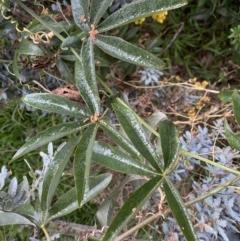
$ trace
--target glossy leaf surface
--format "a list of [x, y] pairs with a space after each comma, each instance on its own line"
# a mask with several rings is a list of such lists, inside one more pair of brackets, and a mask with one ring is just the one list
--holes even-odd
[[172, 212], [180, 227], [187, 241], [198, 241], [197, 235], [195, 233], [194, 228], [191, 222], [190, 217], [181, 197], [172, 182], [166, 179], [165, 180], [163, 184], [167, 200]]
[[126, 134], [129, 138], [135, 147], [142, 155], [156, 170], [160, 171], [161, 169], [160, 160], [159, 162], [158, 157], [154, 149], [146, 135], [143, 130], [136, 117], [132, 111], [121, 104], [117, 103], [113, 103], [112, 106], [118, 118], [118, 119]]
[[0, 226], [11, 225], [17, 224], [26, 225], [31, 225], [35, 226], [36, 225], [29, 220], [23, 216], [16, 213], [10, 212], [4, 212], [0, 211]]
[[179, 152], [180, 148], [180, 145], [178, 137], [178, 131], [176, 127], [172, 122], [168, 120], [164, 120], [159, 122], [159, 133], [161, 140], [161, 144], [164, 162], [164, 166], [165, 170], [171, 168], [175, 162], [178, 157]]
[[86, 32], [89, 32], [90, 30], [90, 28], [88, 24], [88, 7], [89, 1], [87, 0], [71, 0], [72, 11], [74, 19], [75, 22], [78, 27], [82, 30]]
[[90, 125], [84, 132], [78, 144], [77, 148], [75, 152], [74, 163], [74, 174], [75, 184], [77, 192], [77, 198], [79, 207], [80, 207], [84, 198], [88, 192], [89, 190], [89, 177], [91, 160], [93, 147], [97, 129], [98, 125]]
[[93, 0], [91, 1], [90, 16], [90, 21], [92, 25], [93, 23], [95, 27], [96, 25], [107, 10], [109, 7], [112, 0], [101, 0], [103, 1], [97, 0]]
[[87, 81], [83, 71], [82, 64], [78, 61], [76, 61], [75, 68], [75, 82], [78, 89], [81, 94], [82, 97], [92, 112], [92, 114], [98, 113], [100, 112], [99, 108], [99, 103], [100, 103], [98, 94], [98, 92], [96, 97], [95, 93], [96, 87], [96, 83], [92, 83]]
[[90, 124], [87, 124], [83, 122], [72, 122], [68, 123], [65, 123], [54, 126], [47, 129], [41, 132], [32, 138], [21, 147], [15, 154], [11, 161], [11, 162], [26, 154], [27, 153], [53, 141], [78, 131], [84, 128]]
[[44, 176], [42, 190], [43, 190], [41, 198], [41, 210], [44, 212], [48, 210], [50, 206], [55, 192], [66, 165], [76, 146], [79, 139], [79, 137], [76, 137], [72, 139], [72, 140], [68, 142], [57, 152], [49, 166]]
[[92, 160], [97, 163], [104, 166], [116, 171], [129, 174], [144, 175], [150, 175], [157, 174], [152, 169], [145, 165], [135, 160], [129, 156], [125, 153], [110, 145], [102, 142], [95, 142], [93, 150]]
[[240, 95], [237, 90], [234, 90], [232, 97], [233, 107], [234, 116], [236, 119], [239, 126], [240, 126]]
[[61, 114], [66, 115], [83, 118], [89, 117], [91, 115], [88, 110], [82, 107], [78, 104], [66, 98], [54, 94], [46, 93], [37, 93], [35, 94], [30, 94], [23, 97], [23, 102], [35, 108], [47, 111]]
[[104, 120], [100, 120], [99, 122], [100, 126], [103, 130], [111, 139], [128, 153], [138, 160], [141, 161], [141, 155], [138, 151], [127, 138], [120, 134], [120, 132], [115, 129], [112, 125]]
[[105, 235], [103, 239], [103, 241], [114, 241], [119, 233], [126, 224], [137, 214], [140, 209], [150, 197], [152, 194], [160, 184], [162, 182], [162, 178], [160, 177], [155, 177], [147, 182], [132, 194], [127, 200], [117, 214], [113, 220]]
[[[100, 109], [99, 104], [100, 103], [97, 85], [96, 78], [95, 69], [95, 65], [93, 48], [93, 44], [90, 38], [86, 38], [83, 42], [83, 44], [81, 50], [81, 57], [83, 61], [82, 62], [82, 75], [83, 75], [82, 79], [80, 78], [76, 78], [76, 83], [79, 88], [79, 90], [91, 111], [93, 112], [91, 113], [100, 113]], [[81, 79], [81, 82], [78, 81]]]
[[120, 38], [111, 36], [106, 36], [98, 34], [96, 37], [96, 41], [94, 41], [94, 45], [95, 44], [105, 52], [112, 56], [127, 62], [142, 66], [149, 68], [153, 68], [158, 69], [163, 67], [164, 65], [163, 61], [159, 59], [159, 58], [152, 54], [150, 52], [131, 44]]
[[20, 44], [18, 50], [19, 54], [30, 55], [39, 56], [43, 56], [44, 54], [42, 50], [35, 44], [31, 41], [29, 41], [25, 39], [23, 39]]
[[172, 1], [164, 0], [140, 0], [142, 1], [137, 1], [133, 3], [129, 4], [110, 15], [110, 16], [99, 25], [98, 31], [101, 33], [120, 26], [124, 25], [142, 18], [147, 17], [159, 12], [173, 9], [178, 8], [187, 4], [187, 1], [183, 0], [170, 0]]
[[[77, 188], [72, 188], [71, 190], [67, 192], [59, 198], [50, 210], [49, 213], [49, 219], [51, 220], [68, 214], [74, 211], [79, 208], [77, 200], [76, 189]], [[90, 190], [82, 202], [82, 205], [93, 199], [96, 196], [104, 189], [105, 189], [110, 182], [112, 177], [112, 175], [107, 173], [106, 174], [102, 174], [96, 177], [91, 177], [89, 182]]]
[[240, 151], [240, 133], [234, 134], [231, 129], [228, 123], [227, 124], [227, 120], [224, 121], [224, 126], [226, 138], [229, 144], [234, 148], [239, 151]]

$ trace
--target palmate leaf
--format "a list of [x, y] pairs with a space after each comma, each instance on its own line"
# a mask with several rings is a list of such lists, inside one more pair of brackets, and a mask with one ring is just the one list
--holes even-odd
[[174, 164], [178, 157], [179, 152], [180, 148], [180, 145], [178, 137], [178, 131], [176, 127], [172, 122], [168, 120], [164, 120], [159, 122], [159, 133], [161, 140], [161, 144], [164, 162], [164, 166], [165, 170], [170, 169]]
[[39, 133], [23, 145], [15, 154], [10, 162], [10, 163], [19, 158], [27, 153], [53, 141], [83, 129], [89, 125], [82, 121], [83, 122], [78, 121], [80, 122], [73, 122], [60, 124], [49, 128]]
[[118, 118], [118, 119], [126, 134], [129, 138], [132, 143], [135, 147], [148, 162], [158, 171], [162, 171], [162, 168], [156, 152], [143, 130], [136, 117], [130, 109], [117, 102], [112, 102], [112, 106]]
[[154, 55], [147, 51], [127, 42], [124, 40], [120, 38], [111, 36], [106, 36], [99, 34], [97, 34], [94, 43], [95, 44], [105, 52], [112, 56], [127, 62], [146, 67], [158, 69], [163, 67], [164, 66], [164, 62]]
[[77, 144], [79, 140], [79, 137], [75, 137], [64, 145], [56, 154], [53, 159], [48, 168], [44, 176], [42, 190], [43, 190], [41, 198], [40, 196], [41, 202], [41, 208], [42, 212], [46, 212], [50, 207], [54, 194], [59, 182], [62, 175], [64, 169]]
[[147, 166], [135, 160], [129, 156], [125, 153], [110, 145], [105, 143], [99, 142], [95, 142], [93, 150], [92, 159], [95, 162], [99, 164], [107, 167], [110, 169], [120, 172], [128, 174], [142, 175], [145, 176], [154, 175], [158, 175], [158, 173], [154, 172], [154, 170]]
[[147, 17], [159, 12], [173, 9], [178, 8], [187, 4], [187, 1], [183, 0], [170, 0], [172, 1], [166, 0], [140, 0], [142, 1], [137, 1], [133, 3], [129, 4], [123, 8], [120, 9], [112, 14], [105, 20], [101, 23], [97, 29], [101, 33], [118, 27], [124, 25], [142, 18]]
[[163, 183], [164, 188], [167, 200], [172, 212], [180, 227], [187, 241], [198, 241], [197, 235], [196, 235], [191, 221], [187, 210], [183, 202], [181, 197], [178, 192], [173, 183], [167, 179], [165, 179]]
[[151, 196], [152, 194], [157, 188], [161, 183], [163, 178], [161, 177], [155, 177], [147, 182], [133, 193], [127, 200], [117, 214], [113, 220], [106, 233], [103, 239], [103, 241], [113, 241], [115, 240], [117, 235], [128, 222], [137, 214], [140, 209]]
[[[77, 200], [76, 188], [73, 188], [59, 198], [49, 211], [49, 221], [56, 218], [66, 215], [74, 211], [79, 208]], [[112, 176], [111, 174], [105, 173], [106, 174], [102, 174], [95, 177], [91, 177], [89, 181], [89, 186], [90, 190], [89, 191], [84, 198], [81, 204], [81, 206], [91, 200], [106, 188], [109, 183], [110, 183]]]
[[32, 107], [46, 111], [48, 111], [60, 114], [66, 115], [83, 118], [89, 117], [91, 115], [89, 111], [86, 108], [82, 107], [78, 104], [68, 99], [54, 94], [46, 93], [33, 93], [35, 94], [30, 94], [23, 97], [22, 100], [23, 102]]
[[77, 194], [77, 198], [79, 207], [80, 207], [84, 198], [88, 192], [89, 190], [89, 177], [91, 161], [92, 154], [93, 148], [94, 143], [98, 125], [91, 124], [86, 130], [85, 130], [80, 140], [76, 149], [74, 160], [74, 175], [75, 183]]

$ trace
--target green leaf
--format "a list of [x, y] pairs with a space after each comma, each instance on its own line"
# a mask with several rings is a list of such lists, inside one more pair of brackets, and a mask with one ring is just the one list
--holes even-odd
[[149, 175], [158, 175], [158, 173], [155, 173], [152, 169], [145, 165], [140, 163], [121, 151], [108, 144], [99, 142], [95, 142], [93, 150], [92, 160], [97, 163], [104, 166], [116, 171], [129, 174], [144, 175], [148, 176]]
[[193, 225], [192, 224], [187, 210], [183, 202], [181, 197], [172, 182], [166, 179], [165, 180], [163, 184], [167, 200], [172, 212], [180, 227], [187, 241], [198, 241], [197, 235], [195, 234]]
[[28, 105], [32, 106], [32, 107], [46, 111], [62, 114], [76, 117], [85, 118], [90, 116], [91, 115], [87, 109], [82, 107], [78, 104], [68, 99], [58, 95], [47, 93], [35, 93], [33, 94], [29, 94], [23, 97], [22, 101]]
[[89, 32], [90, 30], [89, 23], [88, 25], [89, 20], [88, 11], [88, 7], [89, 1], [87, 0], [71, 0], [72, 11], [74, 19], [74, 20], [76, 24], [82, 31]]
[[120, 38], [111, 36], [106, 36], [98, 34], [97, 33], [95, 42], [93, 43], [95, 44], [105, 52], [112, 56], [120, 59], [127, 62], [142, 66], [149, 68], [153, 68], [158, 69], [163, 67], [164, 66], [164, 62], [154, 55], [147, 51], [143, 49], [131, 44]]
[[122, 229], [138, 212], [145, 203], [151, 196], [154, 191], [155, 191], [162, 181], [162, 177], [155, 177], [147, 182], [130, 196], [119, 211], [112, 222], [105, 235], [103, 239], [103, 241], [113, 241], [117, 238], [116, 237], [118, 234]]
[[112, 126], [104, 120], [102, 118], [99, 122], [100, 126], [107, 135], [117, 144], [136, 159], [140, 161], [141, 161], [141, 155], [138, 151], [132, 144], [131, 142], [122, 135], [121, 135], [119, 131], [118, 131]]
[[90, 125], [85, 131], [82, 136], [79, 142], [75, 153], [74, 164], [74, 174], [75, 184], [77, 192], [77, 198], [79, 207], [80, 207], [84, 198], [85, 197], [89, 190], [89, 176], [90, 170], [91, 160], [93, 149], [94, 142], [98, 125]]
[[112, 106], [118, 118], [118, 119], [126, 134], [135, 147], [142, 155], [157, 171], [161, 171], [161, 165], [157, 155], [154, 149], [146, 135], [143, 130], [136, 117], [133, 113], [133, 111], [119, 103], [114, 102], [113, 101]]
[[123, 187], [128, 183], [133, 181], [136, 180], [142, 179], [142, 178], [138, 176], [130, 175], [123, 180], [117, 188], [114, 188], [114, 190], [102, 203], [98, 210], [96, 214], [96, 216], [102, 228], [104, 226], [108, 226], [111, 224], [114, 213], [114, 207], [117, 201], [118, 195]]
[[82, 64], [78, 61], [76, 61], [75, 66], [75, 82], [78, 89], [81, 94], [82, 97], [92, 112], [92, 114], [98, 113], [100, 112], [99, 108], [99, 102], [100, 104], [98, 93], [96, 97], [95, 93], [93, 88], [92, 90], [93, 84], [95, 87], [95, 83], [90, 83], [87, 81], [83, 71]]
[[72, 72], [69, 68], [68, 66], [63, 59], [59, 58], [57, 62], [56, 61], [57, 68], [60, 73], [62, 78], [68, 82], [73, 82], [73, 77]]
[[63, 42], [62, 42], [60, 46], [62, 50], [68, 50], [68, 47], [76, 43], [80, 42], [80, 40], [79, 36], [69, 36], [65, 38]]
[[22, 81], [18, 68], [18, 60], [19, 52], [17, 51], [15, 51], [13, 58], [12, 66], [13, 68], [13, 72], [16, 77], [16, 78], [20, 80], [20, 82]]
[[18, 214], [28, 218], [29, 219], [34, 223], [38, 225], [39, 223], [40, 225], [40, 215], [38, 215], [36, 211], [34, 209], [32, 205], [26, 203], [16, 207], [14, 210], [14, 212]]
[[240, 133], [234, 134], [231, 129], [229, 125], [228, 124], [227, 120], [225, 118], [224, 125], [224, 126], [226, 138], [229, 144], [234, 148], [239, 151], [240, 151]]
[[[218, 97], [221, 101], [226, 102], [232, 102], [232, 97], [234, 90], [222, 90], [224, 91], [220, 91], [218, 95]], [[238, 92], [239, 95], [240, 93], [240, 91], [236, 91]]]
[[20, 44], [19, 46], [18, 53], [21, 54], [27, 55], [42, 56], [44, 55], [43, 51], [35, 44], [32, 42], [25, 39], [23, 39]]
[[78, 131], [84, 128], [90, 124], [83, 123], [85, 122], [73, 122], [60, 124], [49, 128], [41, 132], [32, 138], [19, 149], [15, 154], [10, 162], [10, 163], [19, 158], [27, 153], [53, 141]]
[[173, 9], [178, 8], [187, 4], [187, 1], [183, 0], [160, 1], [158, 0], [140, 0], [142, 1], [137, 1], [131, 4], [126, 5], [125, 7], [120, 9], [112, 14], [99, 25], [98, 30], [101, 33], [118, 27], [135, 21], [152, 15], [156, 13]]
[[234, 90], [232, 97], [233, 105], [233, 110], [234, 116], [236, 119], [239, 126], [240, 126], [240, 96], [237, 90]]
[[49, 166], [44, 176], [42, 189], [43, 191], [41, 197], [40, 196], [41, 202], [41, 208], [42, 212], [44, 212], [48, 210], [50, 206], [56, 189], [62, 175], [63, 171], [79, 140], [79, 136], [72, 139], [72, 140], [68, 142], [57, 152]]
[[0, 226], [11, 225], [17, 224], [26, 225], [31, 225], [35, 226], [36, 225], [29, 220], [23, 216], [16, 213], [10, 212], [6, 212], [0, 211]]
[[[49, 221], [56, 218], [66, 215], [74, 211], [79, 208], [77, 200], [76, 189], [77, 188], [72, 188], [71, 190], [67, 192], [59, 198], [49, 211]], [[97, 176], [98, 177], [91, 177], [89, 182], [90, 190], [86, 195], [83, 201], [82, 200], [82, 205], [83, 205], [94, 198], [96, 196], [104, 189], [105, 189], [110, 182], [112, 177], [112, 175], [107, 173], [106, 174], [102, 174]]]
[[113, 0], [103, 0], [101, 1], [97, 0], [93, 0], [91, 1], [90, 16], [90, 21], [95, 27], [99, 21], [109, 7], [112, 1]]
[[164, 120], [159, 122], [159, 133], [161, 140], [161, 144], [164, 162], [164, 166], [165, 170], [167, 169], [171, 169], [171, 168], [177, 160], [180, 148], [180, 145], [178, 137], [178, 131], [176, 127], [172, 122], [168, 120]]

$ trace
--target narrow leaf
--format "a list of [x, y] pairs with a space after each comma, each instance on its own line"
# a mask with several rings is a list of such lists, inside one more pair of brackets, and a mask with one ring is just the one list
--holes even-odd
[[228, 142], [232, 147], [239, 151], [240, 151], [240, 133], [234, 134], [231, 129], [226, 119], [224, 122], [224, 124], [225, 134]]
[[68, 99], [58, 95], [46, 93], [36, 93], [34, 94], [30, 94], [23, 97], [22, 101], [27, 104], [35, 108], [40, 109], [46, 111], [53, 112], [61, 114], [66, 115], [83, 118], [89, 117], [91, 115], [88, 110], [82, 107], [78, 104]]
[[35, 226], [36, 225], [29, 220], [23, 216], [16, 213], [10, 212], [4, 212], [0, 211], [0, 226], [11, 225], [17, 224], [26, 225], [31, 225]]
[[19, 158], [27, 153], [53, 141], [78, 131], [84, 128], [89, 125], [83, 122], [71, 122], [69, 123], [65, 123], [54, 126], [47, 129], [41, 132], [35, 136], [22, 146], [15, 154], [10, 162], [10, 163]]
[[162, 181], [162, 177], [155, 177], [147, 182], [130, 196], [119, 211], [112, 222], [105, 235], [103, 239], [103, 241], [114, 241], [119, 233], [122, 229], [138, 212], [145, 203], [151, 196], [154, 191], [155, 191]]
[[23, 39], [20, 44], [18, 50], [19, 54], [30, 55], [39, 56], [43, 56], [44, 54], [42, 50], [35, 44], [32, 42], [25, 39]]
[[[92, 84], [87, 81], [83, 71], [82, 64], [78, 61], [76, 61], [75, 68], [75, 82], [78, 89], [81, 94], [82, 97], [92, 112], [92, 114], [98, 113], [100, 112], [99, 107], [99, 103], [100, 103], [98, 95], [96, 97]], [[95, 86], [95, 83], [94, 84]]]
[[99, 142], [95, 142], [95, 144], [93, 150], [92, 160], [97, 163], [104, 166], [116, 171], [129, 174], [144, 175], [154, 175], [152, 174], [158, 175], [152, 169], [145, 165], [140, 163], [121, 151], [108, 144]]
[[126, 134], [129, 138], [135, 147], [143, 156], [157, 171], [161, 171], [161, 165], [157, 155], [149, 140], [143, 130], [136, 117], [131, 110], [118, 103], [112, 102], [112, 106], [118, 118], [118, 119]]
[[[84, 78], [83, 78], [80, 83], [78, 78], [76, 82], [76, 83], [79, 88], [80, 93], [85, 97], [84, 99], [89, 107], [93, 113], [98, 113], [100, 112], [99, 108], [99, 103], [100, 103], [97, 85], [96, 78], [95, 69], [95, 65], [93, 48], [93, 44], [91, 39], [90, 38], [86, 38], [83, 42], [83, 44], [81, 50], [81, 58], [85, 61], [82, 61], [82, 70]], [[85, 84], [87, 86], [82, 86]]]
[[[60, 197], [49, 211], [49, 221], [56, 218], [66, 215], [74, 211], [79, 208], [77, 200], [76, 189], [77, 188], [72, 188], [72, 189]], [[105, 189], [110, 182], [112, 177], [112, 175], [107, 173], [95, 177], [91, 177], [89, 182], [90, 190], [87, 194], [83, 201], [81, 205], [83, 205], [89, 201], [91, 200]]]
[[82, 201], [88, 192], [89, 190], [89, 177], [91, 160], [94, 142], [97, 129], [98, 125], [90, 125], [85, 131], [82, 136], [79, 142], [75, 153], [74, 164], [74, 174], [75, 184], [77, 193], [77, 197], [79, 208], [81, 205]]
[[166, 179], [165, 180], [163, 184], [167, 200], [172, 212], [180, 227], [187, 241], [198, 241], [197, 235], [195, 233], [194, 228], [192, 224], [187, 210], [183, 202], [181, 197], [172, 182]]
[[99, 21], [109, 7], [112, 1], [113, 0], [101, 0], [103, 1], [96, 0], [92, 0], [91, 2], [90, 17], [90, 21], [95, 27]]
[[180, 148], [180, 144], [178, 138], [178, 131], [176, 127], [172, 122], [168, 120], [164, 120], [159, 122], [159, 133], [161, 140], [161, 144], [164, 162], [164, 166], [165, 170], [167, 169], [171, 169], [178, 157], [179, 152]]
[[88, 22], [89, 22], [88, 15], [88, 7], [89, 1], [87, 0], [71, 0], [72, 11], [74, 19], [75, 22], [78, 27], [82, 30], [89, 33], [90, 29]]
[[111, 36], [106, 36], [99, 34], [96, 37], [96, 41], [94, 41], [94, 45], [95, 44], [105, 52], [112, 56], [127, 62], [142, 66], [149, 68], [153, 68], [158, 69], [163, 67], [164, 65], [163, 61], [161, 60], [157, 57], [149, 52], [143, 49], [131, 44], [120, 38]]
[[183, 0], [160, 1], [158, 0], [140, 0], [142, 1], [137, 1], [133, 3], [129, 4], [110, 15], [110, 16], [99, 25], [98, 31], [100, 32], [104, 32], [110, 30], [137, 20], [140, 19], [153, 15], [154, 13], [158, 13], [163, 11], [167, 11], [173, 9], [178, 8], [187, 4], [187, 1]]
[[119, 131], [118, 131], [111, 125], [104, 120], [102, 118], [99, 122], [100, 126], [107, 135], [117, 144], [136, 159], [140, 161], [141, 161], [141, 155], [138, 151], [132, 144], [131, 142], [122, 135], [121, 135]]
[[79, 140], [79, 137], [75, 137], [70, 141], [63, 146], [56, 154], [53, 160], [50, 164], [44, 176], [42, 189], [44, 190], [41, 197], [40, 196], [41, 202], [41, 210], [44, 212], [48, 210], [51, 204], [54, 194], [59, 182], [62, 175], [63, 171]]
[[114, 212], [114, 208], [115, 204], [117, 201], [118, 195], [123, 187], [128, 183], [132, 181], [142, 179], [141, 177], [132, 175], [127, 177], [120, 183], [117, 188], [116, 187], [112, 193], [106, 198], [99, 208], [96, 214], [96, 216], [101, 226], [101, 227], [108, 226], [109, 226], [112, 221], [113, 216]]
[[239, 126], [240, 126], [240, 96], [237, 90], [234, 90], [232, 97], [233, 105], [233, 110], [234, 116], [236, 119]]

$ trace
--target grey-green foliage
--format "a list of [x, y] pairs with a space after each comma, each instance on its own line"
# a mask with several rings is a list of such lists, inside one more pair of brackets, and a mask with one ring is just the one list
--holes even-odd
[[[23, 102], [36, 108], [53, 112], [61, 113], [80, 118], [76, 121], [53, 126], [38, 134], [26, 143], [17, 151], [12, 160], [15, 161], [29, 152], [46, 144], [64, 137], [68, 137], [68, 141], [53, 156], [44, 171], [41, 182], [41, 186], [35, 207], [25, 203], [13, 210], [15, 215], [20, 215], [24, 225], [28, 219], [30, 224], [40, 227], [45, 231], [45, 227], [53, 220], [82, 207], [82, 205], [91, 200], [109, 184], [112, 175], [107, 173], [96, 176], [90, 177], [90, 168], [92, 160], [111, 169], [128, 174], [138, 175], [143, 178], [149, 176], [147, 181], [129, 197], [110, 224], [102, 240], [106, 241], [115, 240], [126, 224], [135, 216], [145, 203], [161, 185], [164, 189], [168, 203], [175, 218], [180, 225], [181, 231], [188, 241], [198, 240], [193, 227], [190, 216], [180, 195], [169, 177], [170, 173], [176, 168], [180, 150], [177, 129], [171, 121], [163, 120], [157, 123], [158, 131], [153, 130], [156, 126], [150, 127], [138, 117], [126, 103], [116, 96], [112, 96], [113, 92], [99, 76], [97, 78], [95, 68], [95, 46], [115, 58], [134, 64], [156, 69], [162, 68], [163, 62], [159, 58], [145, 50], [133, 45], [118, 37], [110, 36], [111, 30], [155, 13], [180, 7], [187, 3], [183, 0], [160, 1], [156, 0], [143, 0], [134, 2], [120, 9], [109, 15], [105, 14], [110, 4], [110, 0], [92, 0], [90, 5], [88, 0], [72, 0], [71, 3], [75, 26], [78, 32], [65, 38], [61, 28], [55, 28], [38, 16], [33, 16], [44, 26], [44, 30], [49, 29], [65, 44], [60, 45], [64, 51], [68, 48], [75, 56], [74, 65], [74, 82], [87, 107], [79, 106], [75, 103], [64, 98], [51, 94], [35, 94], [22, 98]], [[102, 110], [104, 106], [99, 97], [99, 85], [97, 79], [101, 82], [110, 101], [109, 107], [113, 109], [125, 134], [118, 134], [104, 118]], [[55, 201], [53, 197], [64, 169], [73, 155], [73, 161], [75, 186]], [[20, 45], [20, 49], [14, 57], [14, 72], [18, 77], [17, 61], [18, 55], [41, 55], [39, 48], [32, 47], [32, 43], [24, 41]], [[97, 131], [100, 127], [119, 147], [116, 147], [96, 141]], [[157, 149], [151, 142], [145, 128], [154, 133], [157, 139]], [[30, 10], [18, 0], [16, 2], [32, 15]], [[81, 42], [81, 50], [75, 48], [76, 41]]]

